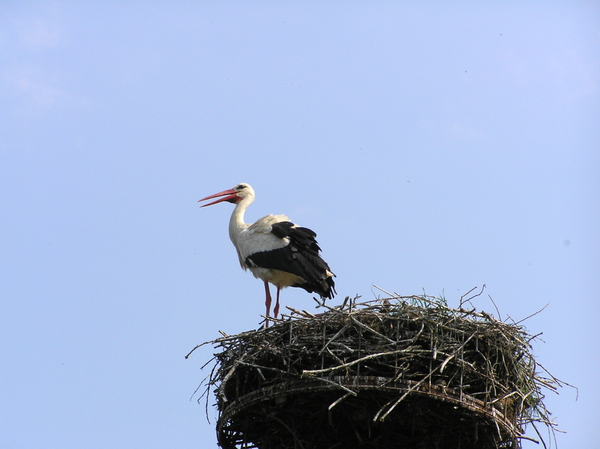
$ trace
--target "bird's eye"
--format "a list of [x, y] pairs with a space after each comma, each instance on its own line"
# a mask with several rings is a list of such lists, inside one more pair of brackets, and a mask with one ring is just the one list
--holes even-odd
[[241, 184], [236, 187], [237, 190], [241, 190], [245, 188], [246, 186], [243, 184]]

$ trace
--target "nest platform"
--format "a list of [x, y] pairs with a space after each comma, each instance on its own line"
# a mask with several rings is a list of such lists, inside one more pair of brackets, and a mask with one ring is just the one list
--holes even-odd
[[520, 448], [526, 424], [541, 424], [553, 428], [543, 403], [543, 389], [555, 390], [561, 383], [544, 370], [544, 378], [531, 353], [530, 337], [522, 326], [506, 323], [480, 311], [448, 308], [442, 300], [423, 296], [398, 297], [357, 304], [348, 297], [343, 306], [331, 308], [319, 315], [296, 311], [267, 328], [209, 341], [219, 349], [205, 392], [214, 388], [218, 408], [217, 435], [219, 445], [225, 449], [405, 448], [454, 449]]

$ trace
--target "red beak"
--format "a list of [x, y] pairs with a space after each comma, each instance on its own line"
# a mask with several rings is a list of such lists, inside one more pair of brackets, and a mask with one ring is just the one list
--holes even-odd
[[235, 203], [241, 199], [238, 196], [236, 191], [232, 189], [230, 189], [205, 197], [198, 201], [199, 202], [218, 197], [224, 197], [214, 201], [203, 205], [200, 207], [204, 207], [216, 204], [225, 201], [231, 202]]

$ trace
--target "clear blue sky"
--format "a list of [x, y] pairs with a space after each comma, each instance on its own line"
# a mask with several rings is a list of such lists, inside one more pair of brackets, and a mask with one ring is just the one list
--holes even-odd
[[[317, 232], [323, 255], [337, 275], [338, 303], [346, 296], [378, 297], [373, 285], [402, 294], [444, 294], [452, 306], [473, 286], [488, 285], [476, 306], [492, 313], [491, 294], [503, 317], [524, 318], [548, 304], [546, 310], [525, 322], [531, 333], [544, 333], [534, 349], [539, 362], [560, 378], [579, 387], [579, 397], [568, 387], [545, 401], [566, 434], [556, 435], [560, 448], [592, 448], [600, 439], [598, 420], [600, 352], [600, 3], [592, 1], [321, 2], [112, 2], [4, 1], [0, 8], [0, 444], [6, 449], [216, 447], [214, 424], [206, 423], [204, 407], [189, 398], [207, 373], [199, 370], [213, 351], [205, 347], [187, 361], [183, 356], [199, 342], [256, 328], [264, 310], [263, 285], [241, 269], [227, 234], [230, 203], [199, 210], [196, 200], [244, 181], [253, 185], [258, 198], [246, 215], [250, 222], [268, 213], [282, 213]], [[315, 302], [301, 289], [284, 290], [282, 304], [312, 310]]]

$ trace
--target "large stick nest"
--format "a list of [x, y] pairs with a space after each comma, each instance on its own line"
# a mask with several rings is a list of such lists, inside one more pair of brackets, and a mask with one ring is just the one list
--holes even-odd
[[443, 300], [427, 297], [393, 297], [356, 305], [356, 298], [317, 316], [297, 311], [276, 322], [272, 327], [221, 338], [210, 342], [221, 350], [215, 356], [216, 363], [207, 382], [207, 391], [214, 387], [218, 410], [217, 435], [220, 446], [224, 448], [397, 448], [519, 448], [525, 426], [532, 423], [544, 443], [535, 425], [541, 423], [553, 431], [554, 427], [542, 402], [544, 389], [556, 390], [561, 383], [536, 363], [531, 353], [531, 337], [522, 326], [501, 321], [483, 312], [449, 308]]

